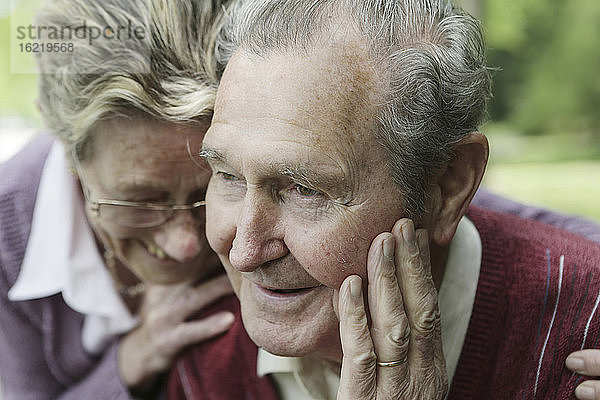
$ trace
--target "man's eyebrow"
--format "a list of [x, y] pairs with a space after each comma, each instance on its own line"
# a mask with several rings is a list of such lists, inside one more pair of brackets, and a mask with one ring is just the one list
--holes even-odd
[[[271, 167], [278, 171], [282, 175], [286, 176], [294, 180], [302, 181], [308, 183], [313, 183], [316, 177], [314, 172], [303, 166], [292, 165], [286, 164], [276, 164]], [[316, 173], [317, 177], [321, 174], [317, 174]]]
[[220, 161], [224, 162], [226, 158], [223, 154], [213, 148], [202, 146], [202, 147], [198, 154], [199, 157], [204, 159], [207, 161]]
[[339, 197], [336, 198], [342, 202], [346, 202], [351, 193], [351, 188], [341, 170], [335, 171], [333, 169], [327, 172], [314, 170], [307, 165], [293, 165], [286, 163], [276, 163], [271, 165], [271, 168], [277, 170], [280, 174], [288, 177], [294, 181], [310, 186], [316, 189], [324, 189]]

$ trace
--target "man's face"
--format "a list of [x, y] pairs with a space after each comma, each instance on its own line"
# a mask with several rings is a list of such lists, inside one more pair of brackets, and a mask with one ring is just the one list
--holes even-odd
[[389, 230], [402, 214], [401, 199], [393, 182], [381, 148], [375, 142], [377, 78], [359, 49], [334, 47], [301, 55], [290, 53], [258, 58], [239, 52], [230, 61], [220, 87], [212, 125], [205, 138], [203, 148], [213, 172], [207, 193], [207, 235], [210, 245], [218, 254], [240, 299], [245, 327], [257, 345], [279, 355], [296, 356], [311, 354], [338, 361], [340, 356], [338, 320], [334, 305], [341, 282], [352, 273], [366, 277], [366, 257], [371, 242], [377, 234]]

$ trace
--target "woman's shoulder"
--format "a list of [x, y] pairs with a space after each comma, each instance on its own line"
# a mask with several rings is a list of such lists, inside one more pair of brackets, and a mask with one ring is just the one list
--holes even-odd
[[16, 154], [11, 158], [0, 164], [0, 195], [9, 192], [22, 191], [26, 188], [35, 187], [36, 189], [39, 182], [45, 161], [54, 141], [53, 136], [46, 134], [42, 134], [37, 136], [28, 143]]
[[24, 147], [21, 151], [4, 163], [0, 164], [0, 267], [3, 275], [9, 285], [13, 283], [17, 278], [29, 235], [37, 191], [45, 161], [54, 140], [51, 136], [43, 134], [36, 137]]

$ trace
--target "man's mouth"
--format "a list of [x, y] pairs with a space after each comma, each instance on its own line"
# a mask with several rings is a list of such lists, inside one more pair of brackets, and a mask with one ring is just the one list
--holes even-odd
[[270, 288], [266, 288], [266, 290], [279, 294], [285, 294], [298, 293], [306, 291], [313, 289], [318, 286], [311, 286], [313, 287], [308, 287], [293, 289], [282, 289]]
[[282, 300], [287, 299], [289, 300], [303, 297], [311, 292], [316, 289], [323, 285], [315, 285], [306, 287], [294, 288], [282, 288], [268, 287], [258, 285], [257, 287], [268, 297], [275, 299], [280, 299]]

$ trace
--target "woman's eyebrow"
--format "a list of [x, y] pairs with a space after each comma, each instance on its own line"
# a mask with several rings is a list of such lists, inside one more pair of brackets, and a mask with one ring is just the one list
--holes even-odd
[[128, 194], [140, 192], [145, 192], [164, 191], [163, 187], [166, 183], [167, 185], [169, 181], [168, 179], [161, 180], [157, 179], [153, 180], [145, 180], [125, 181], [117, 182], [115, 186], [116, 190], [124, 194]]

